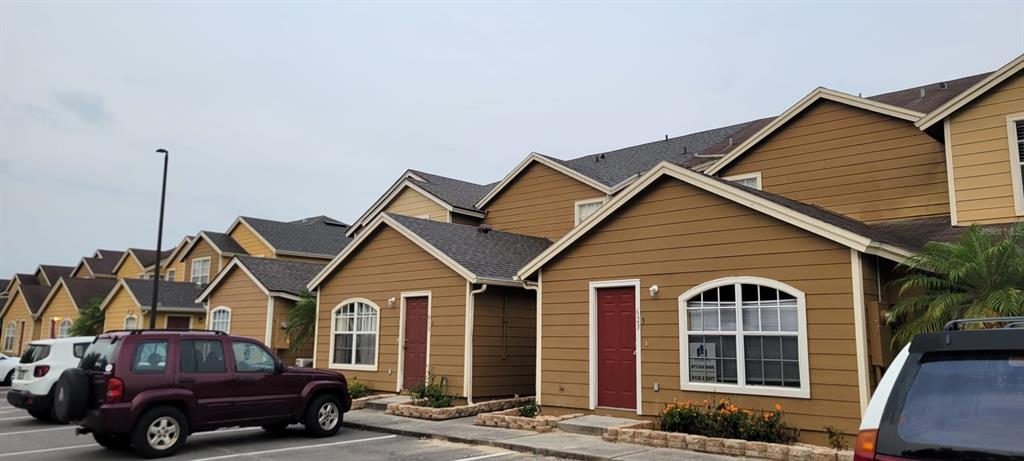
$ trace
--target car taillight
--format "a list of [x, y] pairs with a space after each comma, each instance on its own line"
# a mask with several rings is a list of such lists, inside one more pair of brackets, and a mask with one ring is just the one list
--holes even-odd
[[44, 365], [39, 365], [34, 368], [33, 372], [33, 376], [37, 378], [45, 376], [50, 370], [50, 366]]
[[123, 381], [119, 378], [113, 377], [108, 379], [106, 389], [106, 403], [116, 403], [120, 401], [123, 395], [124, 389]]
[[876, 444], [878, 432], [876, 428], [871, 430], [864, 430], [860, 431], [855, 442], [854, 453], [854, 461], [874, 461], [875, 459]]

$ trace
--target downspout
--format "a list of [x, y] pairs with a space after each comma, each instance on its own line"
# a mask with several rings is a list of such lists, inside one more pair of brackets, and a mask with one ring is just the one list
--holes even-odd
[[473, 404], [473, 394], [472, 390], [473, 382], [473, 335], [475, 308], [475, 296], [484, 292], [488, 289], [488, 284], [482, 284], [479, 289], [472, 290], [472, 282], [468, 282], [467, 285], [468, 294], [466, 314], [464, 372], [464, 392], [466, 396], [468, 404]]
[[[535, 389], [534, 396], [537, 404], [541, 404], [541, 359], [542, 337], [541, 333], [542, 321], [541, 312], [542, 308], [540, 287], [539, 283], [533, 283], [526, 280], [522, 280], [523, 288], [535, 292], [536, 305], [535, 312], [536, 321], [535, 334], [535, 341], [536, 345], [535, 356]], [[537, 279], [540, 280], [540, 274]]]

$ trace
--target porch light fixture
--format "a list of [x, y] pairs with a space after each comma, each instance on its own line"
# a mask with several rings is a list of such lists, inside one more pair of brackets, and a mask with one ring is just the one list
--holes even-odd
[[389, 306], [394, 306], [396, 302], [396, 298], [395, 297], [391, 297], [387, 299], [387, 302]]
[[651, 297], [655, 297], [659, 291], [659, 289], [658, 285], [653, 285], [649, 288], [649, 292]]

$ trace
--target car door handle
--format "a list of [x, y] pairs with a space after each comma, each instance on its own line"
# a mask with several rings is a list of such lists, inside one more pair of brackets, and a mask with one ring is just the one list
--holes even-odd
[[194, 378], [180, 378], [178, 382], [180, 383], [178, 384], [193, 384], [197, 382]]

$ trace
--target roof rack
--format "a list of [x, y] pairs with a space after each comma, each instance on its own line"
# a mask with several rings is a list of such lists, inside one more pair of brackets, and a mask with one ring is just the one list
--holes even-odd
[[227, 335], [227, 333], [218, 330], [200, 329], [193, 329], [160, 328], [156, 329], [134, 329], [130, 330], [122, 329], [105, 331], [103, 334], [114, 333], [119, 333], [126, 332], [130, 334], [156, 333], [169, 332], [192, 332], [211, 333], [219, 335]]
[[1005, 328], [1024, 328], [1024, 316], [1018, 316], [1014, 317], [999, 317], [977, 318], [953, 320], [946, 323], [943, 329], [945, 331], [955, 331], [960, 330], [962, 326], [967, 324], [988, 323], [1006, 323]]

